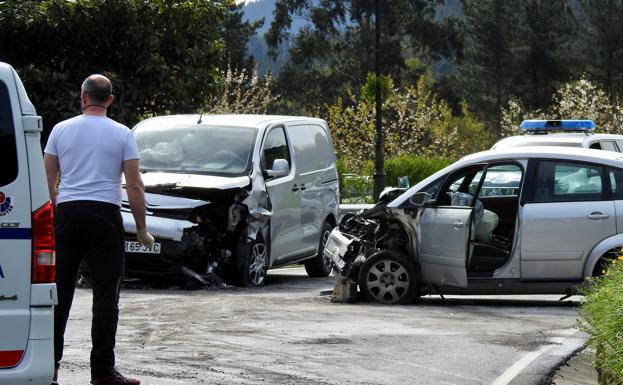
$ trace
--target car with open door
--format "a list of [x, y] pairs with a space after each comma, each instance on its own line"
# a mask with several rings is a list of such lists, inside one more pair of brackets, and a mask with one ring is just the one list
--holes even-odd
[[426, 293], [456, 294], [569, 294], [587, 278], [597, 275], [623, 244], [623, 165], [621, 153], [578, 148], [552, 147], [512, 147], [472, 154], [441, 170], [417, 184], [387, 205], [378, 205], [360, 214], [345, 217], [338, 228], [333, 230], [325, 248], [325, 254], [332, 259], [338, 276], [359, 287], [359, 294], [365, 298], [385, 303], [404, 303]]

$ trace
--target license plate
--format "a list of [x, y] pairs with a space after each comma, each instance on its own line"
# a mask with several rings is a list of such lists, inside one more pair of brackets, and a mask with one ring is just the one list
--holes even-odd
[[156, 243], [150, 248], [148, 248], [135, 241], [125, 241], [125, 252], [134, 253], [141, 253], [160, 254], [161, 250], [161, 243]]

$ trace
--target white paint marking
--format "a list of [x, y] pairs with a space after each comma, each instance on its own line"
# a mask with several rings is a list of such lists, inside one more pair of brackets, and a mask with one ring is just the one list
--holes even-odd
[[[540, 356], [554, 347], [561, 344], [565, 339], [562, 337], [553, 337], [548, 340], [556, 345], [545, 345], [536, 351], [528, 353], [510, 367], [500, 376], [490, 385], [508, 385], [514, 379], [527, 367]], [[576, 333], [578, 331], [573, 329], [570, 329], [559, 332], [566, 336], [570, 336]]]

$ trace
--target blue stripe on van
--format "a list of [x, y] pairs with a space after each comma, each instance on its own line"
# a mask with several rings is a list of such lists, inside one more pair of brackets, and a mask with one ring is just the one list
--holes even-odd
[[32, 239], [32, 232], [31, 228], [0, 228], [0, 239]]

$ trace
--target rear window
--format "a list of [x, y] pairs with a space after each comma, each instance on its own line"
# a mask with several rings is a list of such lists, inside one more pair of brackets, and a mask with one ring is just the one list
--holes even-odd
[[16, 179], [18, 173], [17, 154], [15, 132], [12, 109], [8, 89], [5, 83], [0, 81], [0, 163], [2, 166], [2, 171], [0, 174], [0, 186], [4, 186], [12, 182]]

